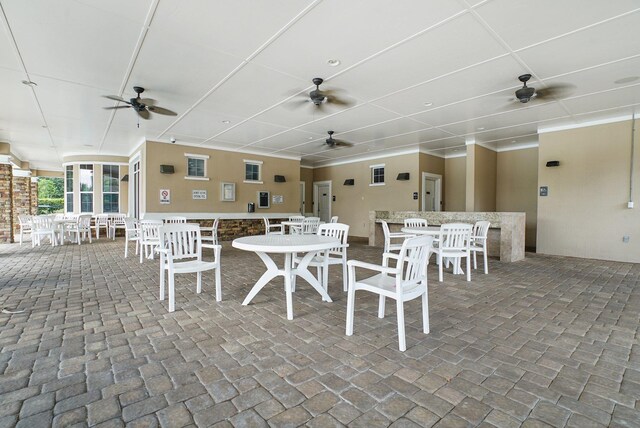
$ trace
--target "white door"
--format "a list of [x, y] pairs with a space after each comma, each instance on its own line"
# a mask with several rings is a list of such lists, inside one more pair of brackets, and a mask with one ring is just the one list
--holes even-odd
[[441, 211], [441, 190], [442, 176], [440, 175], [422, 172], [422, 211]]
[[314, 183], [314, 212], [316, 216], [320, 217], [321, 221], [330, 222], [331, 216], [331, 181], [327, 182], [318, 182]]
[[135, 159], [130, 163], [129, 194], [129, 209], [128, 211], [130, 216], [137, 219], [140, 219], [140, 210], [141, 168], [140, 170], [141, 164], [139, 157]]

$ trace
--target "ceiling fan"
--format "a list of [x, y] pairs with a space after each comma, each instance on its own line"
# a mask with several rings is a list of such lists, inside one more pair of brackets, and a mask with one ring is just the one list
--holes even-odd
[[574, 86], [565, 84], [547, 85], [547, 87], [537, 90], [533, 87], [527, 86], [527, 82], [532, 78], [531, 74], [523, 74], [518, 77], [518, 80], [523, 83], [523, 87], [519, 89], [515, 92], [515, 96], [520, 103], [526, 103], [535, 98], [540, 100], [549, 99], [557, 99], [566, 96], [568, 92]]
[[329, 90], [320, 90], [319, 86], [325, 81], [321, 78], [315, 77], [312, 81], [316, 88], [307, 94], [304, 95], [304, 99], [295, 104], [305, 104], [311, 101], [319, 110], [323, 109], [325, 104], [332, 104], [338, 106], [349, 106], [352, 102], [344, 98], [340, 98], [335, 93], [341, 91], [339, 89]]
[[333, 138], [334, 131], [328, 131], [329, 138], [325, 139], [325, 144], [331, 148], [350, 147], [354, 144], [339, 140]]
[[133, 89], [137, 94], [136, 98], [132, 98], [128, 101], [119, 96], [111, 95], [106, 95], [103, 97], [127, 104], [125, 105], [119, 105], [108, 107], [104, 107], [104, 109], [112, 109], [133, 108], [140, 117], [146, 120], [150, 119], [150, 113], [154, 113], [171, 116], [177, 116], [177, 113], [165, 108], [160, 107], [155, 105], [155, 100], [151, 99], [142, 99], [139, 95], [145, 91], [144, 87], [134, 86]]

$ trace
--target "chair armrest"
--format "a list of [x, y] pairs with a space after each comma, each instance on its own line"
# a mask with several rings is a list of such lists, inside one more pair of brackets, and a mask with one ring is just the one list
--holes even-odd
[[389, 274], [397, 274], [399, 270], [395, 268], [391, 268], [370, 263], [358, 261], [359, 260], [349, 260], [347, 263], [350, 268], [355, 268], [357, 267]]
[[221, 245], [209, 244], [201, 243], [202, 248], [219, 249], [221, 249]]
[[399, 259], [399, 255], [397, 254], [386, 252], [388, 253], [383, 253], [383, 265], [384, 267], [388, 267], [388, 261], [389, 259], [393, 259], [397, 261]]
[[168, 249], [167, 249], [156, 247], [155, 250], [158, 253], [168, 254]]
[[392, 238], [408, 238], [415, 237], [415, 235], [413, 234], [404, 233], [400, 232], [391, 232], [393, 233], [389, 233], [389, 237]]

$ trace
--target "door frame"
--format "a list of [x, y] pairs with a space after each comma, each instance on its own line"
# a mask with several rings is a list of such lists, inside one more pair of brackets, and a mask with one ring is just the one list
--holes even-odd
[[306, 208], [306, 185], [305, 181], [300, 181], [299, 184], [300, 193], [301, 207], [300, 205], [301, 210], [300, 214], [305, 216]]
[[442, 211], [442, 175], [425, 172], [422, 172], [421, 181], [421, 211], [426, 211], [426, 199], [424, 195], [427, 180], [431, 180], [435, 181], [435, 198], [436, 212]]
[[332, 215], [332, 183], [331, 179], [326, 181], [321, 181], [313, 182], [313, 212], [315, 217], [320, 217], [319, 212], [318, 205], [319, 207], [318, 200], [318, 187], [321, 185], [328, 185], [329, 189], [329, 219]]
[[[128, 206], [128, 216], [140, 219], [142, 212], [141, 206], [142, 190], [142, 161], [140, 153], [138, 152], [129, 160], [129, 173]], [[135, 169], [136, 162], [138, 166], [137, 172]]]

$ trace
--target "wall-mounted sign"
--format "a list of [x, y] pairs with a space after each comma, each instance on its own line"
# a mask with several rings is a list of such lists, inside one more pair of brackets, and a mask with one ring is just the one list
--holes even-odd
[[548, 186], [541, 186], [539, 190], [539, 195], [542, 197], [548, 196]]
[[258, 208], [270, 208], [270, 193], [267, 191], [258, 191]]
[[160, 204], [170, 204], [170, 190], [168, 189], [160, 189]]
[[207, 191], [205, 190], [192, 190], [192, 199], [197, 200], [206, 200], [207, 198]]
[[221, 185], [221, 200], [224, 201], [235, 201], [235, 183], [222, 182]]
[[275, 204], [282, 204], [283, 202], [283, 195], [273, 195], [272, 198], [272, 203]]
[[413, 192], [413, 200], [418, 200], [418, 192]]

